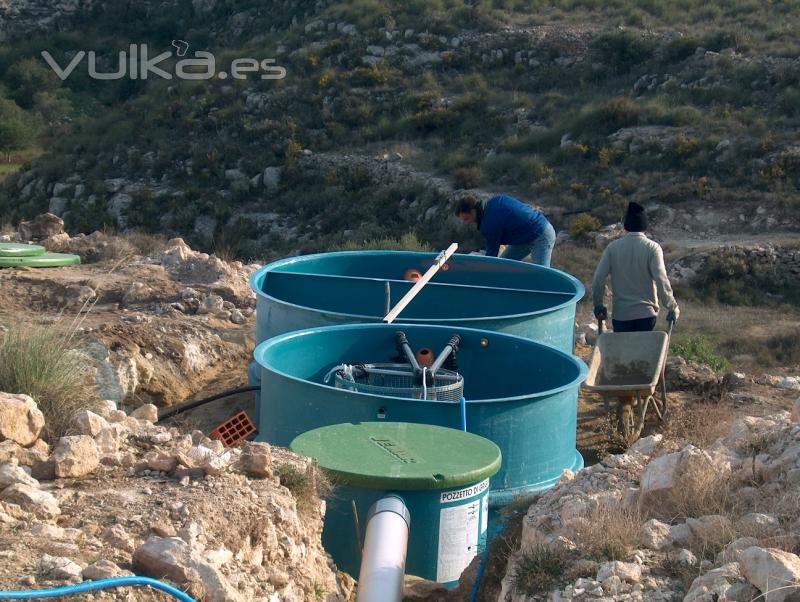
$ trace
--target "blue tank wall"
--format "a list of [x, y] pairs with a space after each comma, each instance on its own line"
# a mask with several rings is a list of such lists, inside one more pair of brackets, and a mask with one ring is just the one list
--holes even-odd
[[408, 336], [414, 350], [424, 347], [440, 350], [455, 332], [463, 336], [458, 358], [458, 370], [464, 376], [467, 413], [467, 430], [495, 442], [503, 452], [503, 467], [492, 480], [492, 504], [506, 503], [517, 493], [538, 491], [552, 486], [565, 468], [576, 470], [583, 466], [583, 459], [575, 448], [578, 392], [588, 370], [582, 361], [557, 349], [516, 336], [445, 326], [362, 324], [309, 329], [278, 336], [258, 346], [254, 356], [260, 367], [261, 387], [258, 418], [259, 440], [287, 447], [294, 437], [311, 429], [346, 422], [372, 421], [382, 419], [400, 422], [425, 423], [460, 429], [459, 403], [417, 400], [369, 395], [334, 388], [322, 382], [329, 369], [341, 363], [370, 363], [390, 361], [395, 354], [394, 333], [401, 328]]

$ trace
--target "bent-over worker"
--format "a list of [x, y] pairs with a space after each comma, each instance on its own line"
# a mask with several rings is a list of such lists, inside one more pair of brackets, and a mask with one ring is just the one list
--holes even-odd
[[543, 213], [509, 195], [496, 195], [489, 198], [480, 198], [477, 194], [470, 193], [461, 197], [456, 207], [456, 215], [467, 224], [475, 224], [486, 240], [486, 256], [498, 256], [501, 244], [507, 246], [500, 256], [504, 258], [522, 261], [530, 256], [532, 263], [549, 267], [556, 236], [555, 230]]
[[608, 320], [608, 311], [604, 304], [605, 281], [610, 273], [613, 302], [613, 328], [615, 332], [652, 331], [655, 326], [660, 302], [668, 309], [667, 322], [675, 322], [679, 315], [679, 308], [674, 296], [665, 268], [662, 247], [645, 235], [648, 223], [645, 208], [632, 201], [628, 206], [624, 220], [625, 235], [609, 244], [604, 251], [595, 272], [592, 286], [593, 290], [594, 314], [598, 320]]

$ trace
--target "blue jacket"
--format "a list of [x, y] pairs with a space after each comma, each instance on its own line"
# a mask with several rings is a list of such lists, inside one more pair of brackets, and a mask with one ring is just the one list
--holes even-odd
[[482, 202], [477, 211], [478, 228], [486, 240], [486, 256], [497, 256], [501, 245], [517, 245], [531, 243], [542, 234], [548, 223], [547, 218], [540, 212], [519, 200], [509, 195], [497, 195]]

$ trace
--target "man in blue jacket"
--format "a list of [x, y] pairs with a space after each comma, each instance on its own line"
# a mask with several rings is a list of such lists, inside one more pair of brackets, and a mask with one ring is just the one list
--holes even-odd
[[497, 256], [501, 245], [507, 245], [500, 257], [522, 261], [530, 255], [532, 263], [549, 267], [556, 236], [555, 230], [545, 216], [525, 203], [509, 195], [497, 195], [484, 200], [473, 193], [462, 195], [457, 204], [455, 213], [464, 223], [475, 224], [486, 240], [486, 256]]

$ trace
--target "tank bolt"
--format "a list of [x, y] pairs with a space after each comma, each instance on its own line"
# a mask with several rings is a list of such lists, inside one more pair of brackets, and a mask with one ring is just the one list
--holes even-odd
[[481, 338], [480, 341], [480, 345], [483, 347], [487, 347], [489, 346], [489, 342], [488, 338]]

